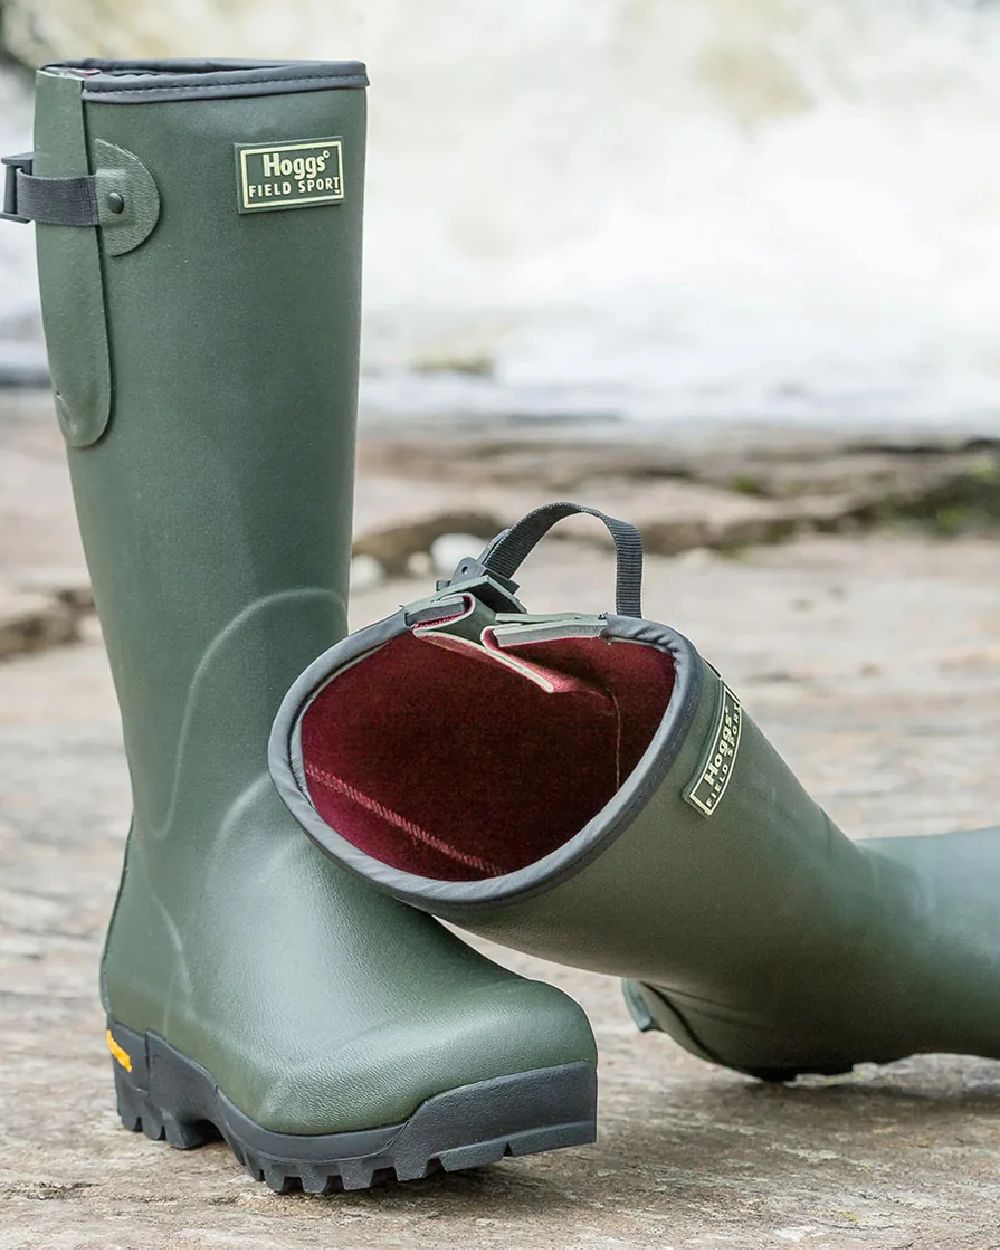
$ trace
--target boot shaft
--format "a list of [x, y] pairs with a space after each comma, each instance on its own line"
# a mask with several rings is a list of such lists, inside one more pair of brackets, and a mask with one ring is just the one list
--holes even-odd
[[139, 829], [163, 824], [173, 801], [185, 756], [212, 754], [212, 771], [234, 795], [260, 774], [266, 730], [287, 681], [329, 634], [344, 632], [357, 390], [365, 112], [364, 71], [359, 65], [83, 65], [39, 72], [34, 175], [52, 178], [91, 176], [101, 225], [37, 225], [43, 316], [81, 530], [122, 712]]

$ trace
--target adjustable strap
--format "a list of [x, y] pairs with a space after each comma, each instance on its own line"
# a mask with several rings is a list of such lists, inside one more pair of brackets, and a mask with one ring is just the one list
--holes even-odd
[[34, 221], [41, 224], [85, 227], [100, 224], [95, 176], [63, 177], [39, 177], [32, 174], [33, 154], [26, 153], [0, 159], [5, 167], [5, 176], [2, 218], [19, 222]]
[[642, 542], [640, 534], [636, 527], [593, 508], [570, 502], [556, 502], [539, 507], [494, 539], [476, 560], [462, 561], [449, 583], [439, 583], [439, 590], [478, 573], [513, 590], [518, 589], [511, 577], [541, 539], [558, 521], [575, 514], [587, 514], [595, 517], [605, 524], [615, 543], [617, 559], [616, 610], [622, 616], [641, 617]]

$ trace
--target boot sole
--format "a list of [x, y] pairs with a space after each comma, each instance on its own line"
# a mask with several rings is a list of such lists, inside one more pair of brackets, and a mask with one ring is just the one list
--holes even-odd
[[427, 1099], [406, 1121], [385, 1127], [315, 1136], [280, 1133], [264, 1128], [238, 1110], [219, 1090], [210, 1073], [151, 1032], [142, 1036], [109, 1021], [109, 1046], [112, 1050], [118, 1113], [125, 1127], [180, 1149], [192, 1149], [222, 1137], [249, 1174], [280, 1194], [300, 1189], [311, 1195], [366, 1188], [383, 1179], [416, 1180], [440, 1170], [449, 1172], [488, 1165], [501, 1159], [591, 1143], [596, 1139], [597, 1074], [593, 1064], [578, 1062], [501, 1077], [462, 1086]]

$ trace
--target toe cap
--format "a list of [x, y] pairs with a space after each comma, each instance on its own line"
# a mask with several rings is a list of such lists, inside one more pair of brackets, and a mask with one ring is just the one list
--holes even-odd
[[394, 1018], [382, 1028], [371, 1028], [334, 1051], [294, 1064], [264, 1083], [256, 1106], [241, 1108], [261, 1126], [278, 1132], [323, 1134], [372, 1128], [405, 1121], [426, 1099], [464, 1085], [568, 1064], [596, 1062], [596, 1048], [587, 1016], [574, 1001], [553, 986], [508, 975], [492, 985], [479, 985], [426, 1003], [404, 1019]]

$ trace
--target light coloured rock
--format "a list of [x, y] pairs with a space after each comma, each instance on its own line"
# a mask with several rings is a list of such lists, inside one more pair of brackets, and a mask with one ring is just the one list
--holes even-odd
[[385, 579], [385, 571], [381, 563], [369, 555], [357, 555], [352, 558], [350, 573], [350, 586], [352, 595], [367, 590], [377, 585]]
[[407, 575], [411, 577], [429, 579], [434, 571], [434, 564], [430, 553], [421, 551], [412, 553], [407, 562]]
[[442, 535], [431, 544], [430, 552], [432, 569], [442, 575], [450, 574], [461, 560], [480, 551], [483, 546], [483, 538], [468, 534], [450, 533]]
[[[411, 558], [415, 555], [431, 552], [435, 543], [441, 538], [457, 531], [477, 531], [479, 536], [472, 538], [473, 550], [477, 550], [504, 525], [500, 515], [475, 511], [459, 512], [447, 510], [438, 510], [399, 524], [385, 526], [360, 535], [354, 541], [355, 558], [362, 556], [375, 559], [390, 576], [403, 576], [409, 572]], [[400, 483], [401, 490], [405, 491], [405, 484]]]

